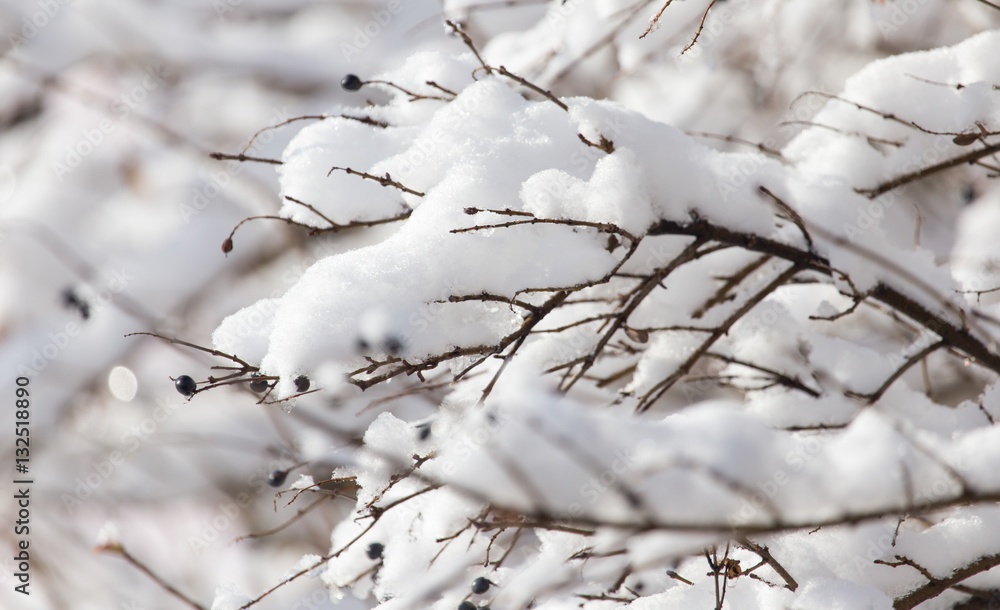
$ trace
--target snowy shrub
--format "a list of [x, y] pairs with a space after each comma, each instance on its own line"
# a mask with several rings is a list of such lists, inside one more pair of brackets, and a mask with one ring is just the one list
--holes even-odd
[[[332, 592], [376, 600], [383, 608], [779, 608], [942, 608], [969, 598], [996, 605], [1000, 556], [1000, 458], [996, 288], [1000, 192], [990, 181], [1000, 170], [1000, 32], [987, 32], [954, 46], [875, 62], [857, 72], [838, 95], [802, 92], [823, 102], [807, 127], [781, 148], [722, 153], [616, 102], [557, 96], [511, 69], [484, 63], [478, 54], [417, 53], [395, 71], [344, 84], [389, 101], [341, 108], [298, 132], [280, 159], [281, 217], [316, 234], [351, 231], [348, 244], [315, 262], [289, 290], [225, 318], [213, 335], [213, 348], [236, 364], [226, 383], [259, 374], [266, 404], [326, 403], [334, 414], [323, 424], [346, 450], [332, 478], [357, 504], [332, 531], [329, 555], [304, 561], [290, 578], [318, 572]], [[223, 249], [241, 248], [236, 230]]]
[[[0, 567], [0, 607], [283, 609], [805, 609], [1000, 608], [1000, 389], [1000, 245], [1000, 13], [996, 0], [836, 0], [827, 3], [731, 0], [219, 0], [211, 2], [0, 1], [8, 33], [0, 77], [0, 356], [7, 396], [30, 391], [30, 450], [4, 445], [30, 481], [30, 533], [16, 534]], [[30, 563], [14, 546], [30, 540]]]

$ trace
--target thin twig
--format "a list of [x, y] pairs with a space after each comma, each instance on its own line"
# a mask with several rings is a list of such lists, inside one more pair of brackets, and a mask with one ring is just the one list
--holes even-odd
[[124, 547], [119, 544], [113, 544], [100, 547], [97, 550], [113, 553], [120, 556], [152, 580], [163, 589], [187, 605], [197, 610], [207, 610], [206, 607], [198, 603], [180, 591], [157, 574], [127, 551]]
[[703, 30], [705, 22], [711, 9], [718, 0], [711, 0], [708, 6], [705, 10], [702, 16], [697, 30], [691, 42], [681, 51], [680, 55], [683, 55], [695, 45], [699, 38]]
[[472, 40], [464, 30], [454, 22], [450, 20], [446, 20], [445, 23], [447, 25], [462, 39], [464, 43], [472, 52], [479, 61], [482, 67], [486, 72], [488, 74], [492, 74], [492, 70], [479, 53]]
[[382, 176], [378, 176], [365, 172], [358, 171], [348, 167], [340, 167], [334, 166], [328, 172], [327, 177], [335, 170], [343, 171], [350, 175], [356, 175], [369, 180], [375, 181], [384, 187], [392, 187], [402, 191], [420, 197], [424, 197], [425, 193], [413, 190], [392, 179], [388, 172]]

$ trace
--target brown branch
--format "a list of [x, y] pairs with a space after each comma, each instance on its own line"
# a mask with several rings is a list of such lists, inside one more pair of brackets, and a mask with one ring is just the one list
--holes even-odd
[[814, 252], [814, 243], [806, 227], [805, 222], [799, 213], [797, 212], [789, 205], [767, 188], [762, 185], [758, 187], [760, 192], [768, 196], [779, 209], [786, 219], [794, 223], [801, 231], [808, 246], [810, 252]]
[[681, 51], [680, 55], [683, 55], [695, 45], [702, 32], [709, 13], [717, 1], [718, 0], [711, 0], [708, 6], [705, 10], [702, 16], [697, 30], [691, 42]]
[[128, 552], [124, 547], [119, 544], [111, 544], [96, 548], [97, 550], [116, 554], [120, 556], [152, 580], [163, 589], [187, 605], [197, 610], [207, 610], [207, 608], [198, 603], [177, 589]]
[[615, 149], [613, 142], [609, 140], [604, 136], [600, 134], [600, 139], [598, 143], [593, 142], [580, 133], [577, 133], [578, 137], [582, 142], [591, 147], [599, 149], [608, 154], [614, 153]]
[[382, 176], [378, 176], [365, 172], [358, 171], [351, 168], [334, 166], [328, 172], [327, 177], [335, 170], [343, 171], [350, 175], [356, 175], [366, 179], [375, 181], [384, 187], [389, 186], [410, 194], [422, 197], [426, 194], [406, 187], [397, 181], [393, 180], [388, 172]]
[[[1000, 553], [982, 557], [970, 564], [953, 572], [947, 577], [938, 579], [932, 577], [926, 584], [895, 600], [893, 606], [894, 610], [909, 610], [926, 601], [932, 599], [965, 580], [975, 575], [989, 570], [1000, 565]], [[919, 569], [912, 561], [905, 560], [900, 564], [915, 567], [926, 577], [930, 574], [925, 570]]]
[[794, 378], [775, 370], [739, 359], [712, 352], [706, 352], [703, 356], [715, 359], [728, 363], [746, 367], [768, 374], [779, 384], [805, 393], [814, 398], [819, 398], [821, 394], [807, 386], [796, 377]]
[[296, 522], [315, 508], [330, 498], [326, 496], [319, 498], [304, 509], [299, 509], [295, 515], [274, 528], [268, 530], [257, 532], [252, 532], [238, 537], [233, 540], [232, 544], [240, 542], [244, 540], [260, 538], [275, 534], [285, 529]]
[[228, 359], [238, 364], [243, 368], [243, 372], [257, 371], [258, 368], [235, 356], [210, 348], [205, 347], [185, 341], [168, 337], [150, 332], [135, 332], [124, 335], [126, 337], [141, 335], [151, 336], [168, 342], [174, 344], [181, 345], [205, 352], [212, 355]]
[[471, 51], [479, 61], [482, 67], [488, 75], [492, 74], [492, 70], [482, 57], [469, 36], [461, 27], [451, 20], [446, 20], [445, 24], [449, 26], [455, 34], [456, 33], [461, 38], [463, 42]]
[[264, 127], [254, 133], [240, 154], [243, 155], [248, 151], [255, 141], [257, 137], [266, 131], [272, 130], [289, 124], [295, 122], [305, 120], [324, 120], [328, 118], [326, 115], [304, 115], [287, 119], [278, 123]]
[[979, 2], [997, 10], [1000, 10], [1000, 5], [994, 3], [989, 1], [990, 0], [976, 0]]
[[[362, 84], [380, 84], [388, 86], [410, 96], [410, 102], [425, 99], [444, 101], [451, 101], [451, 99], [438, 96], [418, 94], [407, 89], [390, 81], [378, 80], [369, 80], [371, 81], [366, 81]], [[344, 117], [347, 118], [355, 118], [353, 117]]]
[[780, 160], [784, 158], [780, 151], [769, 147], [763, 144], [740, 138], [733, 136], [697, 131], [685, 131], [686, 134], [690, 136], [721, 140], [726, 142], [754, 147], [760, 152], [767, 155]]
[[238, 229], [246, 222], [264, 219], [281, 221], [288, 225], [306, 229], [311, 236], [327, 233], [334, 233], [357, 228], [370, 227], [406, 220], [412, 213], [412, 209], [408, 209], [395, 216], [367, 221], [353, 221], [341, 224], [334, 222], [320, 212], [314, 207], [291, 196], [285, 196], [286, 200], [302, 205], [319, 216], [331, 225], [326, 227], [315, 227], [286, 217], [270, 215], [253, 216], [245, 218], [238, 223], [224, 241], [222, 245], [223, 252], [228, 254], [233, 248], [233, 238]]
[[554, 103], [564, 111], [568, 111], [568, 106], [556, 97], [550, 90], [544, 89], [520, 76], [508, 71], [502, 64], [496, 71], [501, 75], [510, 78], [535, 91]]
[[871, 146], [875, 143], [880, 143], [896, 147], [904, 146], [903, 142], [875, 137], [862, 132], [842, 129], [837, 127], [823, 124], [807, 120], [786, 120], [778, 124], [779, 128], [786, 125], [801, 125], [830, 130], [843, 135], [864, 138]]
[[974, 162], [984, 157], [1000, 152], [1000, 143], [996, 143], [930, 166], [904, 174], [883, 183], [871, 189], [854, 189], [859, 193], [865, 195], [871, 199], [877, 198], [884, 193], [909, 183], [926, 177], [938, 172], [943, 171], [961, 165]]
[[613, 224], [569, 219], [527, 218], [521, 220], [453, 229], [449, 232], [457, 234], [499, 228], [505, 228], [523, 225], [545, 224], [595, 228], [603, 232], [617, 234], [622, 236], [634, 243], [638, 242], [639, 238]]
[[657, 270], [644, 282], [637, 289], [627, 305], [620, 311], [611, 324], [609, 329], [603, 334], [594, 349], [584, 359], [580, 368], [572, 379], [562, 386], [562, 391], [567, 392], [590, 369], [605, 346], [619, 329], [626, 325], [629, 316], [639, 305], [661, 282], [665, 278], [677, 268], [686, 263], [697, 258], [698, 249], [703, 245], [704, 239], [697, 238], [690, 243], [667, 265]]
[[340, 555], [371, 530], [377, 522], [377, 517], [365, 528], [337, 551], [321, 557], [313, 565], [303, 569], [289, 576], [270, 588], [266, 590], [257, 597], [244, 604], [239, 610], [245, 610], [258, 603], [264, 598], [283, 586], [318, 568], [330, 560]]
[[209, 157], [216, 160], [233, 160], [241, 162], [256, 162], [277, 165], [282, 165], [284, 161], [273, 159], [248, 156], [242, 153], [235, 155], [218, 152], [213, 152], [209, 153]]
[[771, 554], [766, 546], [759, 545], [753, 542], [749, 538], [743, 537], [738, 540], [741, 544], [756, 554], [780, 576], [786, 583], [785, 587], [794, 592], [799, 586], [796, 580], [790, 574]]
[[668, 390], [691, 369], [717, 340], [727, 333], [732, 326], [772, 292], [785, 283], [802, 270], [798, 265], [793, 265], [777, 276], [761, 290], [749, 299], [725, 320], [718, 325], [704, 342], [670, 375], [656, 384], [642, 396], [636, 407], [636, 411], [641, 413], [647, 410]]
[[657, 25], [663, 13], [666, 9], [674, 0], [666, 0], [665, 4], [661, 8], [659, 11], [650, 22], [646, 30], [639, 37], [639, 39], [643, 39], [649, 34], [650, 34]]
[[601, 49], [614, 41], [614, 40], [625, 28], [652, 0], [640, 0], [619, 23], [608, 31], [609, 32], [596, 41], [588, 49], [568, 63], [556, 74], [551, 78], [550, 86], [560, 81], [564, 78], [586, 59]]
[[[663, 219], [648, 230], [647, 235], [689, 235], [741, 247], [747, 250], [769, 254], [796, 264], [804, 270], [813, 270], [830, 276], [834, 271], [826, 258], [765, 237], [736, 231], [712, 224], [702, 219], [698, 219], [686, 224]], [[885, 284], [879, 282], [868, 295], [936, 333], [951, 346], [974, 358], [977, 363], [1000, 374], [1000, 357], [989, 347], [970, 333], [962, 326], [957, 326], [934, 314], [912, 298]], [[930, 288], [925, 283], [884, 258], [868, 253], [869, 258], [926, 290]], [[823, 237], [846, 247], [857, 246], [816, 226], [810, 226], [812, 233], [823, 233]], [[961, 318], [962, 312], [940, 295], [936, 295], [941, 305]]]
[[759, 257], [730, 276], [711, 298], [707, 299], [704, 304], [691, 314], [692, 319], [701, 319], [707, 312], [707, 311], [717, 305], [736, 298], [729, 292], [751, 274], [755, 272], [773, 257], [764, 255]]
[[860, 394], [848, 391], [848, 395], [864, 399], [870, 404], [876, 402], [895, 381], [911, 367], [922, 360], [927, 356], [938, 349], [945, 346], [945, 341], [938, 341], [929, 345], [910, 357], [886, 379], [878, 389], [869, 394]]

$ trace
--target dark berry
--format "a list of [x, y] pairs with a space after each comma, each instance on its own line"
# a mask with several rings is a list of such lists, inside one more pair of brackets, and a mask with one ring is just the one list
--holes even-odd
[[226, 238], [222, 244], [222, 250], [224, 253], [228, 253], [232, 251], [233, 247], [233, 243], [231, 238]]
[[253, 392], [257, 393], [261, 393], [267, 390], [269, 386], [268, 382], [264, 379], [260, 378], [260, 376], [256, 374], [252, 375], [249, 383], [249, 387]]
[[467, 601], [463, 601], [458, 605], [458, 610], [476, 610], [476, 605], [471, 602]]
[[193, 378], [187, 375], [182, 375], [175, 380], [175, 389], [181, 394], [185, 396], [190, 396], [194, 394], [197, 388], [197, 385]]
[[294, 384], [297, 391], [301, 393], [308, 391], [310, 386], [310, 381], [308, 377], [301, 375], [294, 379]]
[[964, 204], [968, 204], [975, 200], [977, 196], [976, 190], [974, 186], [970, 184], [964, 185], [961, 190], [961, 198]]
[[487, 592], [490, 587], [491, 583], [489, 580], [483, 577], [479, 577], [474, 580], [472, 584], [472, 592], [477, 595]]
[[360, 89], [363, 84], [361, 80], [357, 75], [353, 74], [348, 74], [342, 79], [341, 84], [343, 89], [349, 91], [356, 91]]
[[431, 426], [428, 422], [417, 426], [417, 432], [419, 440], [423, 441], [428, 439], [431, 435]]
[[270, 472], [267, 478], [268, 485], [272, 487], [278, 487], [282, 485], [286, 479], [288, 472], [284, 470], [275, 470]]
[[393, 337], [391, 337], [386, 340], [384, 344], [386, 349], [390, 355], [397, 355], [400, 351], [402, 349], [403, 345], [400, 339]]
[[90, 319], [90, 307], [88, 303], [79, 297], [73, 288], [67, 288], [62, 294], [63, 304], [69, 308], [76, 309], [84, 320]]
[[380, 543], [372, 543], [367, 547], [366, 552], [368, 559], [375, 560], [381, 558], [384, 550], [384, 546]]

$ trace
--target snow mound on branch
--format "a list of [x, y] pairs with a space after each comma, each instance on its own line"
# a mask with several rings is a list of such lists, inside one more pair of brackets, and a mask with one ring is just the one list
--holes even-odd
[[[387, 106], [343, 111], [350, 116], [370, 116], [389, 125], [384, 128], [336, 116], [304, 128], [286, 149], [281, 177], [283, 193], [305, 202], [336, 223], [371, 221], [413, 212], [371, 245], [318, 261], [282, 298], [237, 313], [221, 325], [215, 336], [216, 347], [249, 356], [267, 372], [286, 378], [334, 361], [346, 372], [364, 364], [359, 346], [369, 344], [357, 329], [377, 313], [388, 350], [406, 358], [425, 358], [455, 349], [474, 349], [496, 344], [523, 321], [513, 308], [475, 301], [448, 303], [449, 297], [486, 294], [509, 299], [528, 290], [596, 282], [614, 268], [620, 255], [613, 252], [598, 227], [610, 225], [639, 236], [660, 220], [683, 224], [698, 218], [737, 231], [806, 247], [801, 228], [775, 218], [782, 210], [758, 189], [764, 185], [808, 222], [853, 240], [861, 250], [840, 248], [814, 234], [814, 247], [853, 279], [856, 290], [865, 290], [893, 273], [871, 262], [868, 252], [908, 268], [938, 294], [953, 290], [953, 280], [927, 253], [893, 245], [879, 225], [857, 230], [858, 210], [884, 210], [888, 203], [870, 202], [847, 185], [874, 184], [907, 169], [907, 160], [935, 137], [832, 100], [817, 121], [849, 120], [907, 143], [889, 151], [827, 129], [808, 129], [785, 149], [794, 169], [756, 153], [724, 154], [707, 149], [671, 127], [653, 122], [615, 104], [581, 98], [567, 100], [568, 113], [549, 100], [528, 101], [499, 76], [469, 78], [476, 64], [470, 56], [452, 58], [426, 54], [378, 80], [401, 82], [421, 100], [401, 93]], [[982, 79], [995, 67], [1000, 33], [984, 34], [950, 50], [877, 62], [852, 79], [843, 97], [892, 110], [921, 92], [923, 102], [906, 116], [930, 129], [966, 130], [972, 120], [995, 129], [1000, 103], [973, 86], [958, 90], [909, 78], [907, 72], [929, 64], [928, 79], [949, 71]], [[297, 203], [285, 199], [282, 215], [320, 227], [327, 222]], [[326, 174], [334, 166], [385, 176], [422, 196], [337, 171]], [[597, 228], [540, 223], [489, 228], [525, 220], [528, 216], [594, 224]], [[934, 293], [908, 287], [911, 296], [931, 308], [939, 307]], [[615, 148], [610, 154], [581, 142], [581, 137], [597, 144], [605, 137]], [[458, 95], [453, 97], [425, 83], [432, 80]], [[688, 288], [697, 294], [706, 283], [695, 280]]]

